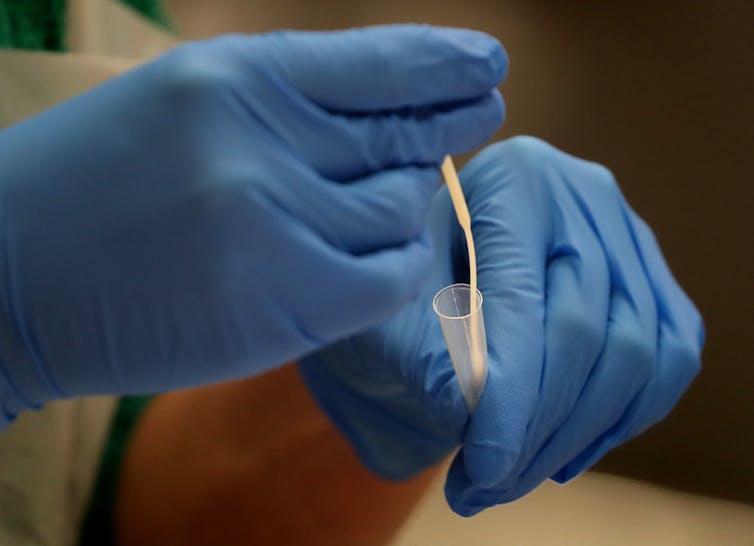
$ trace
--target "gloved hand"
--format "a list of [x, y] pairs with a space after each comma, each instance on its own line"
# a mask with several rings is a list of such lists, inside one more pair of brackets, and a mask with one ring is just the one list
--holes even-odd
[[407, 476], [438, 460], [463, 441], [448, 474], [445, 493], [452, 508], [464, 517], [523, 496], [549, 477], [564, 483], [593, 464], [610, 449], [636, 435], [667, 415], [699, 369], [704, 335], [700, 315], [673, 278], [649, 228], [628, 206], [609, 172], [601, 166], [565, 154], [534, 138], [520, 137], [488, 147], [460, 172], [472, 219], [489, 354], [489, 372], [483, 396], [470, 419], [458, 386], [431, 303], [435, 291], [451, 283], [468, 281], [467, 255], [463, 235], [456, 223], [447, 191], [439, 193], [432, 207], [431, 222], [436, 255], [434, 276], [416, 302], [382, 325], [309, 356], [301, 362], [302, 375], [318, 401], [353, 444], [364, 463], [378, 473], [395, 478]]
[[0, 133], [0, 216], [1, 220], [0, 363], [0, 423], [22, 409], [58, 397], [86, 394], [149, 392], [248, 375], [282, 363], [386, 319], [415, 297], [431, 263], [431, 252], [425, 230], [426, 214], [439, 183], [439, 162], [445, 154], [470, 150], [490, 137], [503, 120], [502, 99], [496, 90], [508, 63], [498, 41], [478, 32], [420, 26], [396, 26], [328, 33], [282, 32], [252, 37], [232, 36], [186, 45], [85, 94]]

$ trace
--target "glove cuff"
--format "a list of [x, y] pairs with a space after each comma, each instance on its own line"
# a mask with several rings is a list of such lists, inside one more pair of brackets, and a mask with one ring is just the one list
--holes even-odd
[[[29, 349], [32, 344], [28, 340], [32, 337], [27, 331], [14, 310], [13, 296], [8, 294], [13, 290], [7, 281], [0, 289], [0, 413], [7, 419], [26, 409], [40, 409], [43, 403], [51, 399], [65, 397], [65, 395], [44, 367]], [[0, 255], [0, 266], [4, 260]]]
[[32, 407], [30, 404], [25, 403], [23, 399], [17, 391], [9, 382], [0, 365], [0, 432], [2, 432], [9, 424], [13, 422], [21, 410]]

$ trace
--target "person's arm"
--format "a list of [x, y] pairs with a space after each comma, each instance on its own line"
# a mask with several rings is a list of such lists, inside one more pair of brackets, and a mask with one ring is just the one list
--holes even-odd
[[163, 395], [151, 404], [135, 431], [123, 464], [115, 511], [116, 536], [120, 546], [249, 544], [368, 545], [386, 544], [422, 496], [436, 469], [432, 469], [407, 482], [387, 482], [366, 471], [345, 441], [316, 405], [292, 365], [256, 378]]

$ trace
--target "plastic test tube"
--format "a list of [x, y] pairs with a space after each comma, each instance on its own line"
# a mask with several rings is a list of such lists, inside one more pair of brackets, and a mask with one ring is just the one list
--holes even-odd
[[[478, 306], [473, 310], [476, 320], [471, 320], [472, 311], [470, 305], [471, 288], [468, 284], [460, 283], [445, 287], [436, 294], [433, 301], [433, 307], [439, 319], [451, 360], [460, 385], [461, 390], [470, 412], [474, 411], [483, 391], [487, 375], [487, 348], [482, 305], [482, 295], [478, 289], [475, 301]], [[477, 329], [476, 336], [472, 336], [471, 331], [472, 324]], [[472, 347], [472, 340], [477, 340], [478, 347]]]

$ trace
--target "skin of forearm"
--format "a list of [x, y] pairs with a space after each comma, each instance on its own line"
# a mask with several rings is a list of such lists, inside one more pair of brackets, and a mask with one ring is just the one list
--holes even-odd
[[136, 427], [122, 466], [115, 510], [116, 533], [119, 546], [139, 546], [267, 544], [380, 545], [389, 542], [424, 493], [437, 467], [405, 482], [387, 482], [364, 470], [347, 443], [316, 405], [300, 379], [296, 366], [288, 365], [255, 378], [161, 395], [152, 403]]

